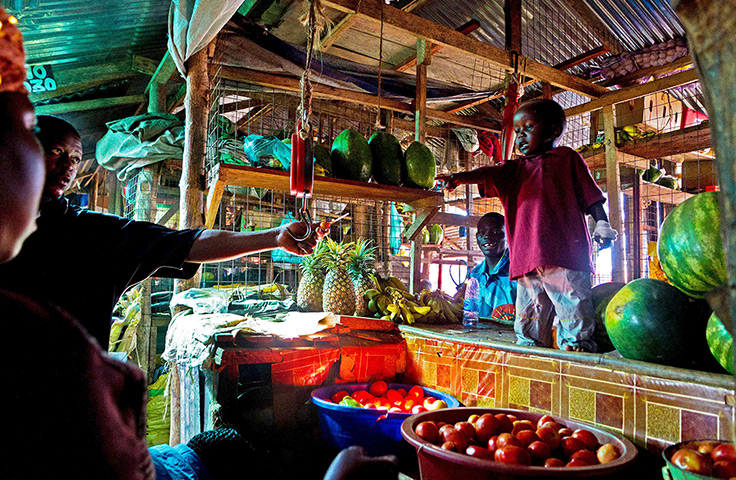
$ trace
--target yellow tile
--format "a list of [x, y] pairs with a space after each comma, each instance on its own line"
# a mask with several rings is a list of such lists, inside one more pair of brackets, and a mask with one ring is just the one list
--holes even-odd
[[476, 397], [476, 402], [478, 407], [489, 408], [495, 408], [495, 398], [486, 397], [478, 396], [480, 397]]
[[431, 387], [435, 387], [437, 384], [437, 363], [425, 361], [423, 368], [423, 377], [425, 384]]
[[593, 423], [595, 420], [595, 392], [578, 388], [570, 387], [569, 390], [569, 417]]
[[647, 413], [647, 437], [663, 440], [667, 442], [676, 443], [680, 441], [680, 410], [676, 408], [652, 403], [647, 403], [646, 409]]
[[476, 394], [478, 390], [478, 380], [479, 374], [478, 370], [464, 368], [460, 371], [462, 371], [462, 391], [468, 393], [472, 394]]
[[530, 379], [511, 376], [509, 378], [509, 403], [511, 403], [522, 406], [530, 406]]

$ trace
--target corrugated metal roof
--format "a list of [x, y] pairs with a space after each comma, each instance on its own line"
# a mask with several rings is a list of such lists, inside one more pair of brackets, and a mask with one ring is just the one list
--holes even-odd
[[19, 26], [24, 36], [29, 64], [51, 64], [57, 69], [85, 67], [130, 58], [135, 54], [159, 60], [166, 49], [167, 23], [170, 0], [110, 0], [100, 1], [74, 0], [41, 0], [31, 3], [26, 3], [20, 11], [12, 10], [15, 2], [3, 0], [2, 5], [19, 18]]

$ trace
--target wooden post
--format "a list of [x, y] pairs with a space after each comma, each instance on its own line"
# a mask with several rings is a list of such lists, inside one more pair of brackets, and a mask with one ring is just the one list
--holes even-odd
[[[614, 114], [613, 105], [607, 105], [602, 110], [602, 114], [604, 126], [606, 165], [606, 187], [608, 195], [609, 217], [609, 221], [612, 227], [621, 235], [623, 234], [621, 218], [620, 197], [620, 175], [619, 166], [617, 160], [617, 149], [615, 139], [615, 135]], [[625, 282], [625, 273], [622, 243], [622, 239], [620, 238], [611, 245], [612, 253], [612, 280], [618, 282]]]
[[[730, 330], [732, 334], [736, 333], [734, 326], [736, 318], [736, 153], [736, 123], [733, 119], [736, 96], [732, 83], [736, 70], [736, 18], [733, 14], [733, 2], [714, 2], [702, 0], [671, 0], [671, 4], [681, 19], [686, 30], [691, 52], [702, 86], [709, 118], [720, 190], [722, 228], [728, 273], [728, 286], [709, 296], [708, 300], [718, 316]], [[732, 440], [736, 439], [736, 433], [731, 429]]]
[[[210, 55], [210, 51], [214, 46], [214, 40], [210, 45], [191, 56], [187, 63], [188, 72], [186, 78], [187, 87], [185, 100], [186, 124], [184, 149], [180, 185], [180, 223], [179, 228], [200, 228], [204, 227], [203, 211], [204, 207], [203, 192], [203, 179], [210, 95], [211, 91], [208, 69], [208, 62]], [[174, 291], [178, 292], [199, 286], [201, 274], [199, 270], [191, 280], [176, 280]]]
[[505, 35], [505, 46], [507, 51], [514, 51], [521, 55], [521, 21], [522, 9], [521, 0], [505, 0], [504, 5]]
[[417, 45], [416, 89], [415, 100], [415, 140], [422, 143], [426, 142], [426, 100], [427, 78], [427, 67], [431, 60], [425, 39], [417, 39]]

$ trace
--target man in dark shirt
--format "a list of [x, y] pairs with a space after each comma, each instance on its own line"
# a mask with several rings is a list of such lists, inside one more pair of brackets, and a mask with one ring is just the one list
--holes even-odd
[[58, 117], [38, 116], [38, 136], [42, 144], [46, 161], [46, 178], [36, 230], [26, 241], [19, 255], [10, 262], [0, 265], [0, 288], [8, 288], [33, 298], [60, 306], [77, 319], [105, 350], [108, 346], [112, 311], [126, 289], [152, 275], [174, 278], [190, 278], [201, 263], [222, 261], [265, 250], [280, 248], [295, 254], [310, 253], [322, 231], [301, 244], [293, 240], [287, 229], [298, 236], [305, 232], [306, 225], [298, 222], [268, 230], [244, 233], [202, 229], [174, 230], [152, 223], [135, 221], [111, 215], [70, 207], [62, 193], [74, 182], [82, 156], [81, 138], [75, 128]]

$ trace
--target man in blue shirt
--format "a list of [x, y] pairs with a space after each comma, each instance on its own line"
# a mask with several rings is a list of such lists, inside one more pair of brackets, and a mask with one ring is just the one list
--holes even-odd
[[513, 324], [515, 316], [515, 306], [517, 282], [509, 280], [509, 255], [505, 231], [504, 216], [496, 212], [492, 212], [482, 216], [477, 225], [476, 239], [480, 249], [486, 259], [471, 270], [469, 277], [477, 279], [479, 285], [480, 299], [479, 318], [489, 318], [502, 323]]

